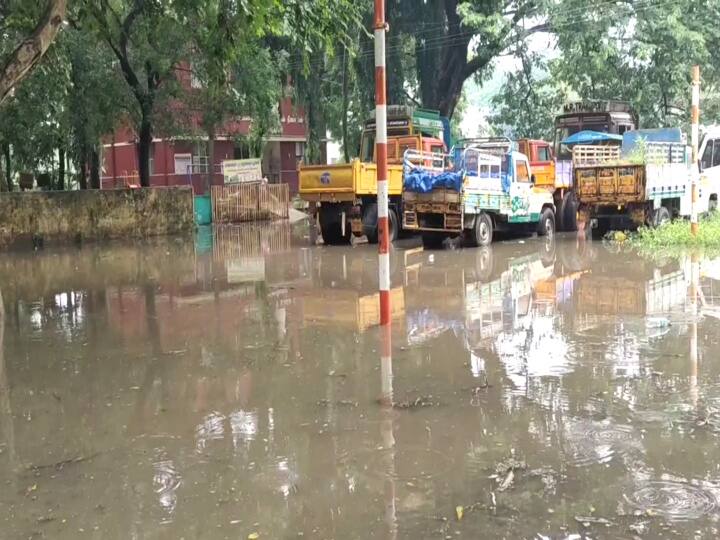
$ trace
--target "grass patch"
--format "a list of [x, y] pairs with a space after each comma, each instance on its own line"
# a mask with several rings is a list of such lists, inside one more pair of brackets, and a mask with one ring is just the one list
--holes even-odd
[[720, 213], [715, 213], [710, 216], [700, 220], [698, 236], [692, 236], [689, 221], [680, 219], [669, 222], [657, 228], [651, 228], [641, 227], [636, 234], [631, 236], [630, 243], [636, 247], [644, 249], [665, 248], [671, 246], [678, 246], [696, 248], [720, 248]]

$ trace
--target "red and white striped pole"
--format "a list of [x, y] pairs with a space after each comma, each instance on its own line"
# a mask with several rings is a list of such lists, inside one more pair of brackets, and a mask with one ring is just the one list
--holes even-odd
[[691, 136], [693, 167], [692, 169], [691, 196], [691, 234], [695, 237], [698, 233], [698, 212], [697, 208], [698, 202], [699, 162], [698, 164], [699, 138], [699, 115], [700, 93], [700, 69], [698, 65], [692, 67], [692, 92], [691, 115]]
[[380, 322], [382, 326], [391, 324], [390, 278], [389, 251], [390, 247], [389, 234], [388, 176], [387, 159], [387, 119], [385, 51], [385, 34], [387, 30], [387, 25], [385, 19], [385, 0], [375, 0], [374, 5], [375, 12], [374, 23], [375, 51], [376, 113], [376, 142], [378, 229], [379, 245], [379, 280], [380, 302]]

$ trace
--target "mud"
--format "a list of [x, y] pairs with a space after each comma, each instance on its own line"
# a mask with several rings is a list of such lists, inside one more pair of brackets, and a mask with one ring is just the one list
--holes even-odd
[[421, 250], [413, 240], [402, 240], [392, 252], [393, 324], [389, 336], [378, 331], [377, 255], [374, 246], [334, 247], [312, 246], [305, 225], [201, 230], [196, 237], [148, 243], [4, 255], [0, 264], [4, 317], [0, 333], [0, 538], [9, 538], [267, 538], [709, 538], [717, 536], [720, 477], [716, 463], [720, 429], [720, 366], [717, 362], [720, 262], [691, 256], [655, 261], [572, 238], [507, 240], [486, 249]]

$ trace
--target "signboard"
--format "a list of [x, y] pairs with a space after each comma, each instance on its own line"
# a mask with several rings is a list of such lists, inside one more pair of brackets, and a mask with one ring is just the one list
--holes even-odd
[[222, 163], [222, 168], [225, 184], [241, 183], [246, 182], [256, 182], [262, 180], [261, 159], [244, 159], [242, 160], [224, 160]]

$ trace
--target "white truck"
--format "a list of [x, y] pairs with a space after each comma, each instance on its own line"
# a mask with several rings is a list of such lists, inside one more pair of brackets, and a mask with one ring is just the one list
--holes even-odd
[[492, 242], [494, 231], [523, 230], [541, 235], [553, 235], [555, 231], [555, 209], [552, 193], [536, 187], [527, 156], [512, 150], [513, 144], [508, 138], [473, 139], [465, 145], [455, 146], [451, 156], [442, 156], [409, 150], [405, 153], [403, 182], [403, 229], [420, 232], [425, 245], [439, 245], [445, 238], [462, 236], [474, 246], [486, 246]]
[[691, 213], [692, 182], [694, 176], [698, 176], [698, 195], [697, 212], [703, 214], [715, 209], [720, 191], [720, 128], [711, 128], [706, 133], [700, 147], [700, 163], [692, 163], [689, 147], [682, 143], [646, 142], [639, 154], [621, 156], [618, 147], [575, 146], [573, 156], [576, 193], [579, 201], [578, 222], [585, 223], [585, 230], [599, 236], [611, 229], [633, 229], [639, 226], [657, 226], [676, 217], [689, 217]]

